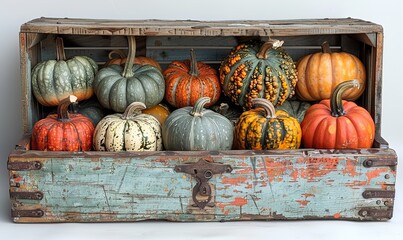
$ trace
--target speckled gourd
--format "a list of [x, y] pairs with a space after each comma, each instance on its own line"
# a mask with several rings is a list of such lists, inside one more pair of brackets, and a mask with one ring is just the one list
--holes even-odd
[[111, 65], [100, 70], [96, 76], [94, 82], [94, 91], [101, 105], [116, 112], [124, 112], [127, 107], [133, 102], [143, 102], [149, 108], [160, 103], [164, 96], [165, 90], [165, 80], [160, 70], [153, 66], [149, 65], [132, 64], [135, 57], [136, 45], [135, 37], [131, 36], [128, 36], [129, 50], [128, 60], [123, 67], [119, 65]]
[[185, 107], [177, 109], [170, 114], [162, 126], [164, 146], [166, 150], [231, 150], [233, 139], [233, 124], [224, 116], [211, 110], [203, 108], [204, 105], [210, 101], [209, 97], [202, 97], [196, 102], [194, 107]]
[[292, 97], [295, 93], [295, 88], [297, 81], [296, 67], [293, 60], [284, 50], [281, 46], [283, 42], [276, 40], [270, 40], [265, 43], [257, 42], [244, 43], [240, 44], [234, 48], [226, 59], [222, 63], [220, 67], [220, 80], [224, 94], [230, 98], [232, 102], [243, 107], [245, 109], [252, 109], [252, 99], [257, 98], [264, 98], [276, 105], [281, 105], [287, 99]]
[[154, 117], [148, 114], [141, 113], [141, 110], [145, 109], [144, 103], [138, 102], [133, 102], [128, 106], [123, 114], [118, 113], [106, 116], [99, 122], [94, 131], [93, 146], [96, 151], [157, 151], [162, 150], [161, 126], [158, 120]]
[[256, 150], [279, 149], [297, 149], [300, 147], [302, 131], [298, 120], [290, 116], [285, 111], [279, 110], [276, 111], [272, 103], [266, 99], [258, 98], [252, 100], [252, 104], [256, 108], [243, 112], [235, 126], [234, 141], [234, 147], [241, 150], [248, 149]]
[[80, 101], [88, 99], [94, 94], [93, 89], [93, 84], [94, 78], [98, 70], [98, 66], [94, 60], [86, 56], [76, 56], [70, 59], [66, 60], [62, 38], [58, 37], [56, 39], [57, 60], [49, 60], [38, 63], [32, 70], [31, 84], [33, 93], [34, 96], [39, 103], [45, 106], [56, 106], [64, 99], [70, 95], [75, 95], [78, 99]]

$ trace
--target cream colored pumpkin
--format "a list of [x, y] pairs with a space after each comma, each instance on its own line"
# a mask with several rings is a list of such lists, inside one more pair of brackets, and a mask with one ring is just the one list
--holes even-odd
[[134, 102], [128, 106], [123, 114], [114, 114], [104, 117], [97, 125], [94, 132], [93, 143], [94, 150], [99, 151], [157, 151], [162, 150], [161, 126], [158, 120], [154, 117], [148, 114], [141, 113], [141, 111], [147, 107], [143, 103], [139, 102]]

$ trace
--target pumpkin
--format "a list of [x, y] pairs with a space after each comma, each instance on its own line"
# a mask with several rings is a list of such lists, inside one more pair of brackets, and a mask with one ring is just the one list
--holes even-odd
[[[107, 67], [114, 64], [119, 65], [123, 65], [127, 62], [127, 57], [125, 53], [121, 50], [117, 49], [118, 50], [112, 50], [108, 55], [109, 60], [103, 65], [103, 67]], [[148, 57], [136, 56], [133, 61], [134, 64], [145, 65], [151, 65], [157, 68], [161, 71], [162, 71], [162, 69], [159, 63], [153, 59]], [[118, 55], [115, 58], [114, 55]]]
[[135, 57], [135, 45], [136, 47], [135, 37], [129, 35], [128, 39], [129, 43], [129, 61], [126, 62], [124, 68], [119, 65], [111, 65], [100, 70], [96, 76], [93, 85], [95, 93], [101, 105], [105, 108], [110, 109], [116, 112], [124, 112], [127, 107], [133, 102], [143, 102], [148, 107], [154, 106], [161, 102], [164, 96], [165, 88], [165, 84], [163, 75], [157, 68], [150, 65], [143, 65], [133, 64], [133, 60]]
[[202, 97], [196, 102], [194, 107], [190, 107], [190, 106], [177, 109], [170, 114], [162, 126], [162, 133], [165, 150], [230, 150], [232, 146], [233, 136], [233, 124], [226, 118], [220, 114], [208, 109], [203, 108], [210, 101], [209, 97]]
[[243, 112], [235, 126], [234, 141], [235, 148], [243, 150], [246, 149], [258, 150], [277, 149], [298, 149], [301, 142], [301, 129], [297, 119], [289, 116], [285, 111], [279, 110], [276, 111], [272, 103], [266, 99], [260, 98], [254, 98], [251, 103], [256, 108]]
[[77, 101], [77, 96], [71, 95], [59, 103], [56, 114], [49, 114], [46, 118], [42, 119], [35, 123], [32, 132], [30, 144], [32, 150], [65, 151], [69, 151], [73, 152], [80, 151], [87, 151], [91, 150], [94, 127], [90, 119], [80, 114], [69, 114], [68, 109], [69, 105]]
[[165, 99], [173, 106], [179, 108], [187, 106], [193, 106], [200, 97], [208, 97], [211, 99], [209, 103], [206, 103], [206, 107], [213, 105], [219, 99], [221, 92], [218, 76], [218, 72], [213, 68], [202, 62], [197, 62], [195, 54], [192, 48], [191, 52], [191, 56], [190, 60], [182, 61], [172, 61], [163, 73], [166, 81]]
[[323, 100], [319, 103], [312, 106], [307, 110], [305, 117], [301, 124], [303, 134], [302, 141], [305, 147], [309, 148], [328, 149], [359, 148], [371, 148], [375, 134], [375, 124], [369, 113], [364, 108], [357, 106], [354, 102], [342, 100], [342, 96], [347, 89], [354, 87], [359, 87], [359, 80], [351, 80], [345, 81], [339, 84], [334, 91], [330, 99]]
[[142, 111], [144, 114], [148, 114], [153, 116], [159, 121], [161, 125], [163, 124], [170, 113], [170, 111], [167, 106], [164, 106], [166, 105], [160, 103], [160, 104], [157, 105], [153, 107], [145, 109]]
[[307, 110], [311, 105], [310, 103], [302, 101], [296, 100], [287, 100], [281, 105], [276, 106], [276, 109], [285, 111], [286, 112], [291, 116], [297, 119], [300, 124], [304, 118], [305, 114]]
[[276, 105], [281, 105], [287, 99], [292, 97], [295, 93], [295, 88], [297, 81], [296, 67], [292, 59], [281, 47], [283, 41], [274, 40], [270, 40], [264, 43], [254, 42], [242, 43], [232, 49], [228, 57], [221, 63], [220, 70], [220, 80], [224, 94], [230, 98], [232, 102], [243, 107], [246, 110], [252, 108], [252, 99], [257, 98], [264, 98]]
[[106, 116], [99, 122], [95, 129], [93, 140], [94, 149], [98, 151], [111, 151], [115, 152], [120, 151], [157, 151], [162, 150], [161, 125], [156, 118], [148, 114], [144, 114], [140, 111], [146, 108], [145, 104], [140, 102], [133, 102], [128, 106], [123, 114], [119, 113]]
[[356, 100], [364, 91], [365, 86], [366, 72], [365, 68], [362, 62], [355, 56], [346, 52], [331, 52], [328, 41], [322, 44], [322, 52], [307, 55], [301, 58], [297, 63], [298, 77], [297, 90], [296, 90], [298, 98], [305, 101], [319, 101], [325, 99], [329, 99], [336, 86], [342, 82], [352, 79], [358, 80], [361, 87], [358, 89], [351, 89], [345, 92], [344, 99], [352, 101]]
[[211, 106], [211, 109], [216, 112], [226, 117], [227, 118], [235, 125], [239, 117], [242, 113], [242, 109], [239, 109], [239, 106], [233, 106], [225, 102], [221, 102], [221, 103]]
[[80, 102], [76, 102], [70, 105], [70, 108], [71, 112], [76, 114], [78, 113], [83, 115], [89, 118], [95, 127], [101, 119], [105, 116], [105, 112], [104, 109], [99, 103], [96, 99], [92, 98], [91, 99]]
[[98, 70], [98, 67], [94, 60], [86, 56], [76, 56], [70, 59], [66, 60], [62, 38], [58, 37], [56, 39], [57, 60], [49, 60], [38, 63], [32, 70], [31, 82], [33, 94], [37, 101], [44, 106], [56, 106], [64, 99], [70, 95], [75, 95], [78, 99], [78, 101], [89, 99], [93, 94], [93, 88], [92, 86], [94, 77]]

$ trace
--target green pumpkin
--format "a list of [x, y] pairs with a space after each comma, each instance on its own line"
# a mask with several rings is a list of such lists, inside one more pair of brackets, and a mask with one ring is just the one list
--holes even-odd
[[96, 99], [92, 98], [91, 99], [75, 103], [70, 105], [70, 111], [75, 114], [81, 114], [89, 118], [93, 124], [95, 127], [101, 119], [105, 116], [105, 112], [104, 109], [99, 103]]
[[149, 108], [154, 106], [161, 102], [164, 96], [165, 90], [165, 80], [160, 70], [154, 66], [146, 65], [133, 64], [133, 60], [135, 56], [135, 37], [128, 37], [129, 43], [129, 52], [128, 61], [126, 61], [124, 68], [118, 65], [111, 65], [99, 71], [95, 78], [93, 87], [96, 95], [101, 105], [116, 112], [122, 112], [133, 102], [143, 102]]
[[98, 71], [98, 67], [95, 61], [86, 56], [76, 56], [70, 59], [66, 60], [63, 43], [63, 38], [56, 38], [57, 58], [56, 60], [49, 60], [38, 63], [32, 70], [31, 84], [33, 93], [37, 101], [44, 106], [56, 106], [64, 99], [71, 95], [75, 95], [78, 99], [78, 101], [89, 99], [93, 94], [93, 88], [92, 86], [95, 75]]
[[245, 109], [252, 109], [252, 99], [259, 98], [264, 98], [270, 101], [274, 105], [281, 105], [286, 99], [290, 98], [295, 94], [295, 90], [297, 79], [296, 67], [292, 59], [281, 47], [283, 41], [274, 40], [270, 40], [266, 43], [256, 42], [242, 43], [234, 48], [226, 59], [222, 63], [220, 67], [220, 80], [224, 94], [228, 97], [236, 104], [241, 106]]
[[233, 124], [224, 116], [211, 110], [203, 108], [204, 105], [210, 102], [210, 97], [202, 97], [196, 102], [194, 107], [183, 107], [172, 112], [165, 121], [162, 127], [162, 133], [164, 146], [166, 150], [187, 150], [191, 151], [196, 150], [230, 150], [232, 146], [233, 136]]
[[282, 110], [286, 112], [291, 116], [297, 119], [300, 124], [304, 118], [307, 109], [312, 105], [307, 102], [295, 100], [287, 100], [281, 105], [276, 106], [277, 111], [278, 110]]

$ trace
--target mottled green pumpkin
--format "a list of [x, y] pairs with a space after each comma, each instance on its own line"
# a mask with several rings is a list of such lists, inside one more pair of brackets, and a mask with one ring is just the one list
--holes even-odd
[[99, 151], [157, 151], [162, 150], [161, 126], [158, 120], [154, 117], [148, 114], [144, 114], [140, 111], [146, 108], [142, 102], [133, 102], [128, 106], [123, 114], [118, 113], [106, 116], [99, 122], [94, 131], [93, 144], [94, 150]]
[[295, 94], [295, 88], [297, 81], [296, 67], [292, 59], [281, 47], [283, 41], [274, 40], [270, 40], [265, 43], [257, 42], [243, 43], [235, 47], [228, 56], [222, 63], [220, 67], [220, 80], [224, 94], [230, 98], [232, 102], [243, 107], [245, 109], [252, 109], [252, 99], [257, 98], [264, 98], [276, 105], [281, 105], [287, 99], [291, 97]]
[[70, 59], [66, 60], [62, 38], [56, 38], [57, 60], [49, 60], [38, 63], [32, 70], [31, 84], [33, 93], [37, 101], [44, 106], [56, 106], [64, 99], [70, 95], [75, 95], [78, 99], [78, 101], [89, 99], [93, 94], [93, 81], [98, 69], [96, 62], [87, 56], [76, 56]]
[[183, 107], [172, 112], [165, 121], [162, 127], [162, 133], [165, 150], [230, 150], [232, 146], [233, 136], [233, 124], [224, 116], [211, 110], [202, 107], [210, 101], [210, 97], [202, 97], [196, 102], [194, 107]]
[[310, 103], [302, 101], [296, 100], [287, 100], [281, 105], [276, 106], [276, 109], [285, 111], [286, 112], [291, 116], [297, 119], [300, 124], [304, 118], [305, 114], [307, 110], [311, 105]]
[[122, 112], [133, 102], [143, 102], [149, 108], [160, 103], [164, 96], [165, 90], [165, 80], [160, 70], [153, 66], [149, 65], [145, 65], [133, 64], [133, 60], [135, 56], [135, 38], [130, 36], [129, 37], [129, 55], [124, 67], [117, 65], [111, 65], [100, 70], [96, 76], [94, 82], [94, 91], [101, 105], [116, 112]]
[[248, 149], [256, 150], [279, 149], [295, 149], [299, 148], [301, 141], [301, 128], [299, 122], [294, 118], [289, 116], [285, 111], [279, 110], [275, 111], [275, 109], [271, 102], [265, 99], [259, 98], [252, 100], [253, 106], [256, 108], [243, 112], [235, 126], [234, 141], [234, 147], [241, 150]]
[[79, 113], [89, 118], [95, 127], [101, 119], [105, 116], [105, 110], [99, 103], [96, 98], [92, 98], [87, 100], [79, 102], [74, 103], [70, 105], [70, 111], [75, 114]]

